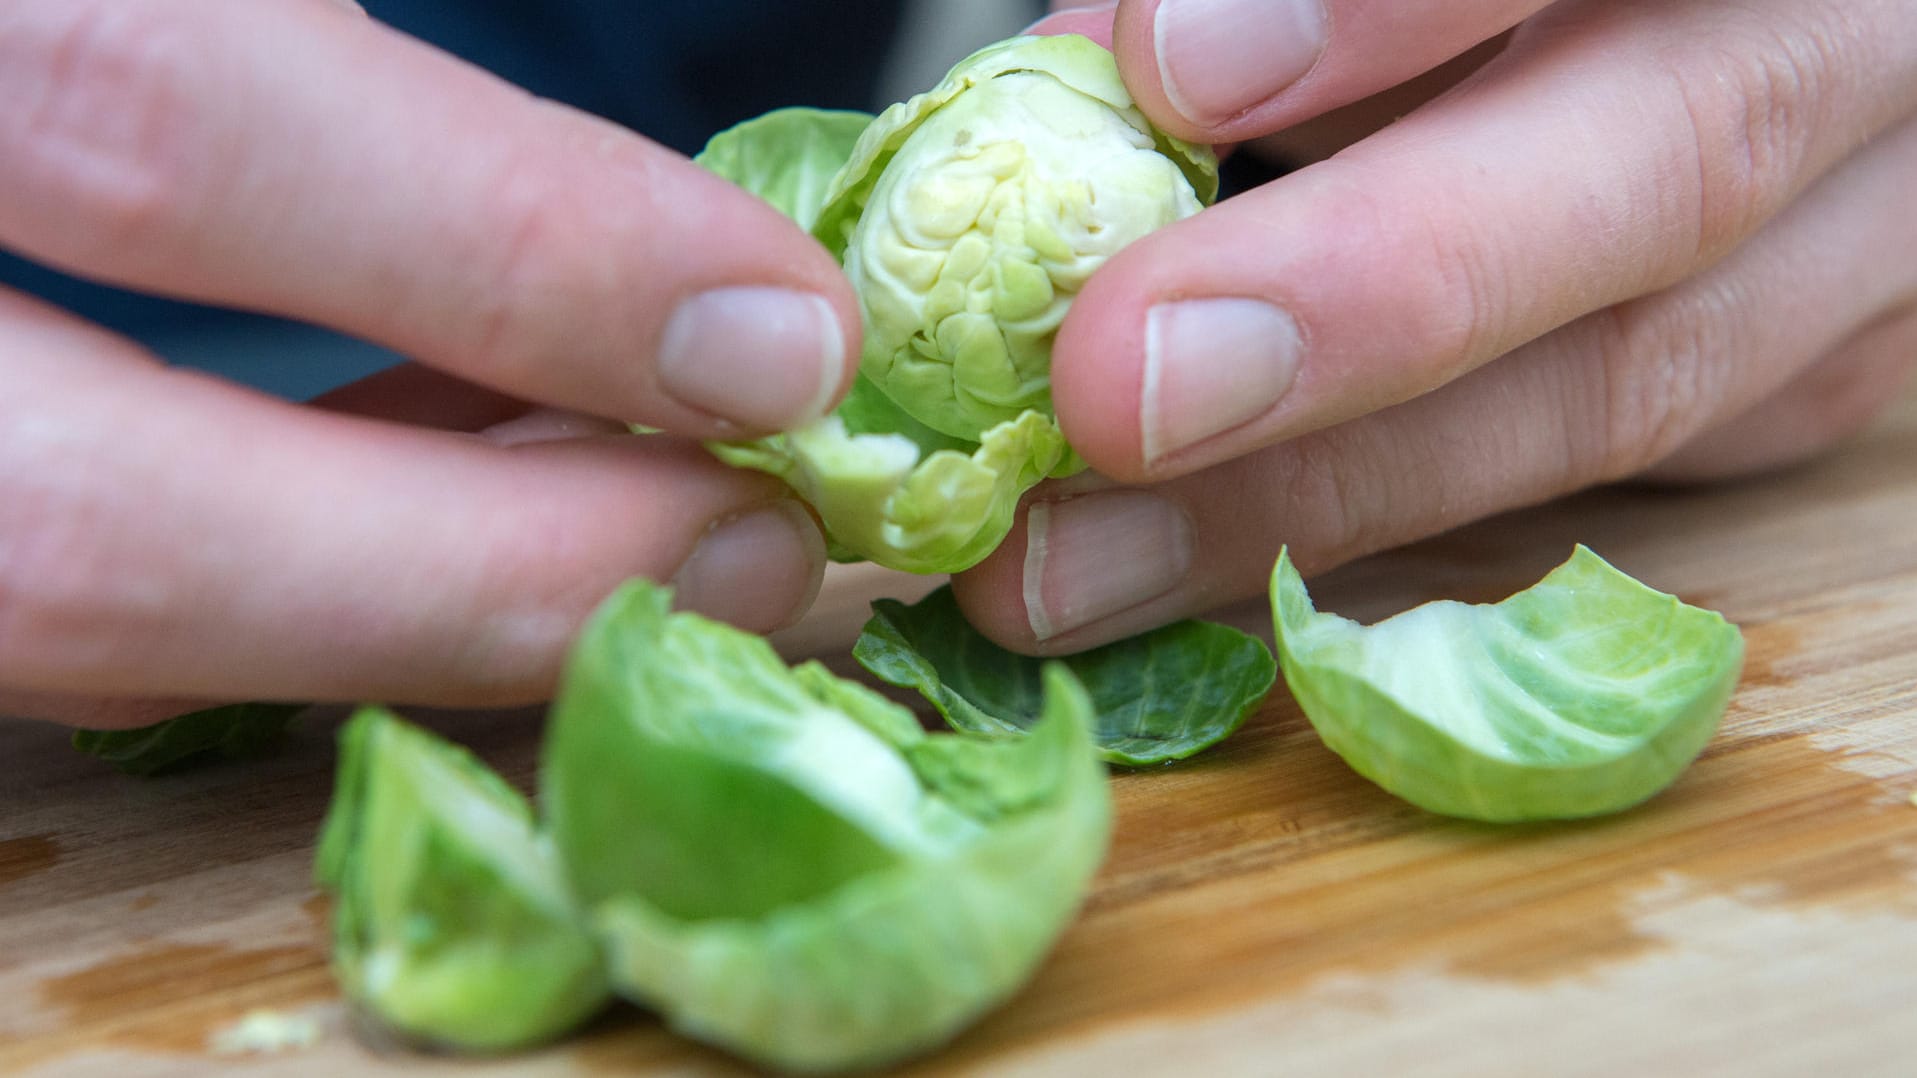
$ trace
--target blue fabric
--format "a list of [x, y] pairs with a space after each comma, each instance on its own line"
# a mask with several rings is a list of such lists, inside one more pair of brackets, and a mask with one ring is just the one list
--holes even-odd
[[[372, 16], [485, 67], [539, 94], [599, 113], [683, 152], [694, 153], [711, 133], [771, 108], [793, 104], [870, 109], [876, 71], [897, 27], [899, 0], [363, 0]], [[161, 300], [82, 282], [0, 251], [0, 283], [41, 297], [134, 338], [173, 362], [209, 369], [289, 397], [304, 398], [386, 366], [397, 357], [319, 329], [259, 316]]]

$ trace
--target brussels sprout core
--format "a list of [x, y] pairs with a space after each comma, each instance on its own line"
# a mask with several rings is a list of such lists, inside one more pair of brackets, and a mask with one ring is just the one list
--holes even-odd
[[866, 323], [863, 369], [900, 407], [940, 433], [976, 440], [984, 431], [1031, 408], [1051, 415], [1049, 367], [1052, 341], [1074, 295], [1111, 254], [1148, 232], [1198, 212], [1202, 204], [1177, 163], [1159, 151], [1143, 117], [1076, 90], [1049, 74], [1019, 69], [985, 80], [931, 113], [887, 165], [850, 237], [844, 265], [863, 301]]

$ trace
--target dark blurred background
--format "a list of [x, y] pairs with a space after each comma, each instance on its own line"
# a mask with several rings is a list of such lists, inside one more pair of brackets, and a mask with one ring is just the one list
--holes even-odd
[[[874, 110], [932, 84], [949, 65], [981, 45], [1014, 33], [1042, 13], [1043, 0], [362, 0], [373, 17], [477, 63], [536, 93], [601, 114], [684, 153], [695, 153], [712, 133], [771, 108], [797, 104]], [[315, 328], [261, 316], [155, 299], [77, 281], [0, 251], [0, 283], [34, 293], [144, 343], [170, 362], [207, 369], [287, 397], [303, 399], [391, 364], [398, 358], [378, 348]]]

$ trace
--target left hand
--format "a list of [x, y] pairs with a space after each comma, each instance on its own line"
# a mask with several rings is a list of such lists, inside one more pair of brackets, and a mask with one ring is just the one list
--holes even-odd
[[1917, 2], [1713, 1], [1488, 0], [1408, 6], [1322, 0], [1127, 0], [1052, 17], [1036, 30], [1088, 32], [1113, 44], [1128, 85], [1155, 123], [1184, 138], [1221, 143], [1351, 128], [1374, 102], [1509, 31], [1506, 46], [1439, 96], [1364, 125], [1334, 154], [1139, 241], [1106, 264], [1079, 296], [1056, 341], [1053, 391], [1063, 429], [1098, 473], [1039, 490], [1007, 544], [958, 582], [960, 600], [981, 629], [1016, 650], [1056, 654], [1094, 646], [1259, 590], [1282, 542], [1307, 573], [1504, 510], [1627, 476], [1699, 481], [1778, 467], [1826, 448], [1859, 428], [1894, 397], [1917, 352]]
[[[497, 707], [545, 699], [560, 677], [568, 646], [594, 607], [626, 577], [674, 580], [679, 605], [762, 632], [796, 621], [816, 591], [827, 553], [813, 518], [775, 478], [723, 467], [693, 441], [795, 427], [821, 415], [851, 382], [860, 325], [850, 284], [821, 246], [770, 206], [642, 136], [534, 96], [370, 18], [349, 0], [8, 0], [0, 6], [0, 248], [102, 283], [318, 323], [386, 346], [415, 360], [301, 406], [164, 364], [125, 336], [0, 287], [0, 714], [100, 727], [135, 725], [221, 701], [267, 699]], [[626, 423], [654, 425], [679, 437], [630, 438]]]

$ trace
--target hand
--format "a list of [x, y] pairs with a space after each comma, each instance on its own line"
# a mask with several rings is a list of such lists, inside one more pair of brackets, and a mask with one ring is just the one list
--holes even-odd
[[[1917, 3], [1499, 0], [1402, 6], [1319, 0], [1125, 0], [1052, 17], [1040, 31], [1108, 28], [1126, 83], [1155, 122], [1185, 138], [1230, 144], [1290, 129], [1295, 143], [1357, 128], [1348, 148], [1140, 241], [1107, 263], [1076, 300], [1054, 350], [1054, 394], [1063, 430], [1098, 472], [1136, 488], [1088, 478], [1041, 492], [1006, 545], [958, 584], [961, 602], [984, 631], [1020, 650], [1057, 653], [1092, 646], [1260, 589], [1281, 542], [1308, 573], [1503, 510], [1627, 476], [1694, 481], [1773, 468], [1822, 450], [1858, 428], [1895, 394], [1917, 349]], [[1502, 50], [1437, 98], [1363, 125], [1364, 103], [1511, 31]]]
[[856, 304], [830, 256], [772, 209], [639, 136], [530, 96], [382, 26], [341, 0], [11, 0], [0, 24], [0, 245], [68, 271], [127, 287], [302, 318], [380, 342], [420, 360], [301, 408], [157, 362], [130, 342], [18, 294], [0, 294], [0, 710], [102, 726], [150, 721], [194, 703], [255, 698], [495, 704], [537, 700], [551, 689], [565, 646], [594, 603], [630, 575], [677, 580], [683, 604], [761, 631], [795, 620], [816, 590], [825, 548], [810, 518], [774, 479], [720, 467], [688, 440], [591, 437], [636, 421], [695, 437], [781, 429], [825, 412], [849, 383], [858, 349]]

